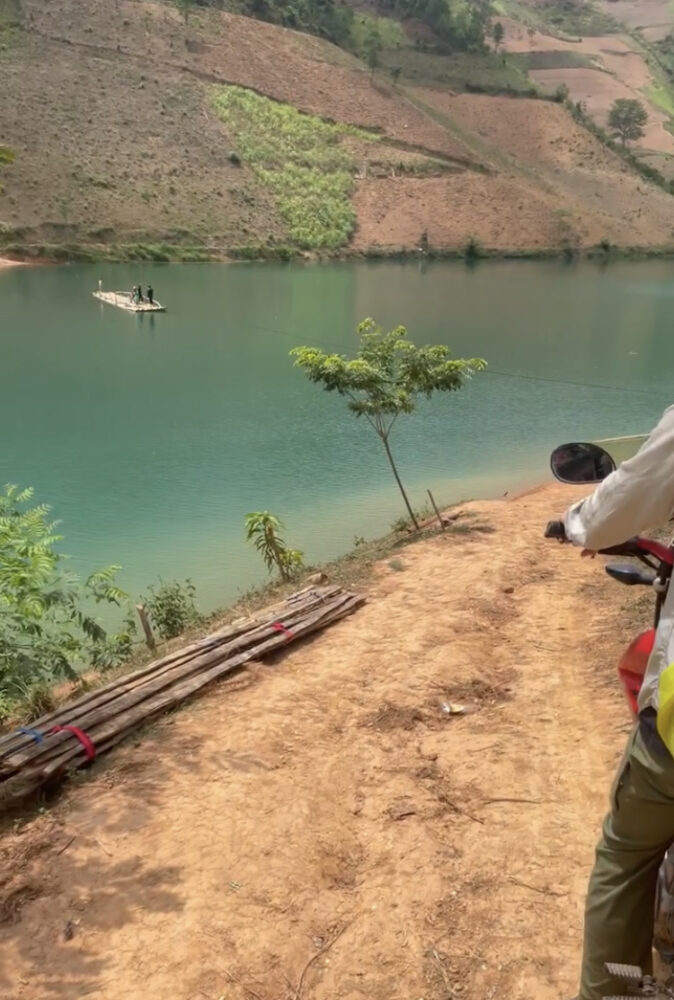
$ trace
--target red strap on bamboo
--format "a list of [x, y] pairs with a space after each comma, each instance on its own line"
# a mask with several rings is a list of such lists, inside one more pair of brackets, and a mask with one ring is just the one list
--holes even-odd
[[272, 625], [272, 627], [275, 631], [284, 633], [288, 641], [294, 637], [294, 633], [284, 625], [279, 622], [277, 622]]
[[52, 733], [67, 731], [71, 732], [79, 741], [82, 745], [85, 751], [87, 759], [91, 761], [96, 757], [96, 749], [94, 744], [87, 734], [81, 729], [72, 725], [66, 725], [62, 726], [58, 725], [49, 730]]

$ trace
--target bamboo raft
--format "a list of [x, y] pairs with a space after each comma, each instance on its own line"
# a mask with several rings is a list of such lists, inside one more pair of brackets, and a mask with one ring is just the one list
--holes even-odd
[[121, 291], [109, 292], [99, 290], [92, 292], [93, 296], [103, 302], [134, 313], [157, 312], [166, 312], [166, 308], [156, 300], [151, 304], [146, 301], [138, 303], [132, 300], [130, 293]]
[[109, 751], [137, 728], [189, 698], [208, 685], [239, 669], [251, 660], [259, 660], [348, 615], [364, 603], [365, 598], [335, 587], [312, 587], [301, 591], [249, 618], [241, 619], [207, 636], [63, 705], [27, 726], [0, 738], [0, 785], [3, 800], [29, 795], [42, 786], [62, 780], [68, 773]]

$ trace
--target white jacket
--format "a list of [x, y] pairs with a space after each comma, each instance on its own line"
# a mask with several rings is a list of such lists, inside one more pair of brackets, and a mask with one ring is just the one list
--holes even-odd
[[[665, 411], [660, 421], [636, 455], [625, 462], [599, 485], [590, 496], [569, 508], [564, 519], [566, 535], [574, 544], [594, 550], [615, 546], [652, 528], [664, 526], [674, 513], [674, 405]], [[666, 599], [656, 637], [654, 648], [650, 658], [639, 697], [639, 710], [650, 706], [659, 709], [659, 677], [674, 660], [674, 580]]]

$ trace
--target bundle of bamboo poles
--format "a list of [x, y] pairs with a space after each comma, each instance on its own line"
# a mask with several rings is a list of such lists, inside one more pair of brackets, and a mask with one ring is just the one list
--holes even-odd
[[64, 705], [20, 730], [0, 738], [0, 782], [17, 786], [17, 793], [22, 796], [65, 775], [69, 769], [76, 768], [109, 750], [150, 719], [182, 702], [207, 685], [238, 669], [251, 660], [257, 660], [346, 616], [363, 603], [365, 598], [334, 587], [312, 587], [301, 591], [252, 617], [239, 620], [191, 644]]

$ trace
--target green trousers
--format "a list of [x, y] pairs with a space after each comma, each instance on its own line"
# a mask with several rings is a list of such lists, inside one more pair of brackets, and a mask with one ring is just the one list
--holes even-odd
[[652, 971], [652, 944], [655, 896], [658, 870], [668, 848], [674, 840], [674, 760], [668, 755], [653, 755], [645, 746], [639, 731], [635, 729], [630, 738], [611, 790], [611, 810], [604, 823], [602, 838], [597, 848], [595, 865], [590, 881], [586, 906], [583, 959], [579, 1000], [598, 1000], [613, 993], [623, 993], [603, 970], [604, 962], [641, 965], [645, 973]]

